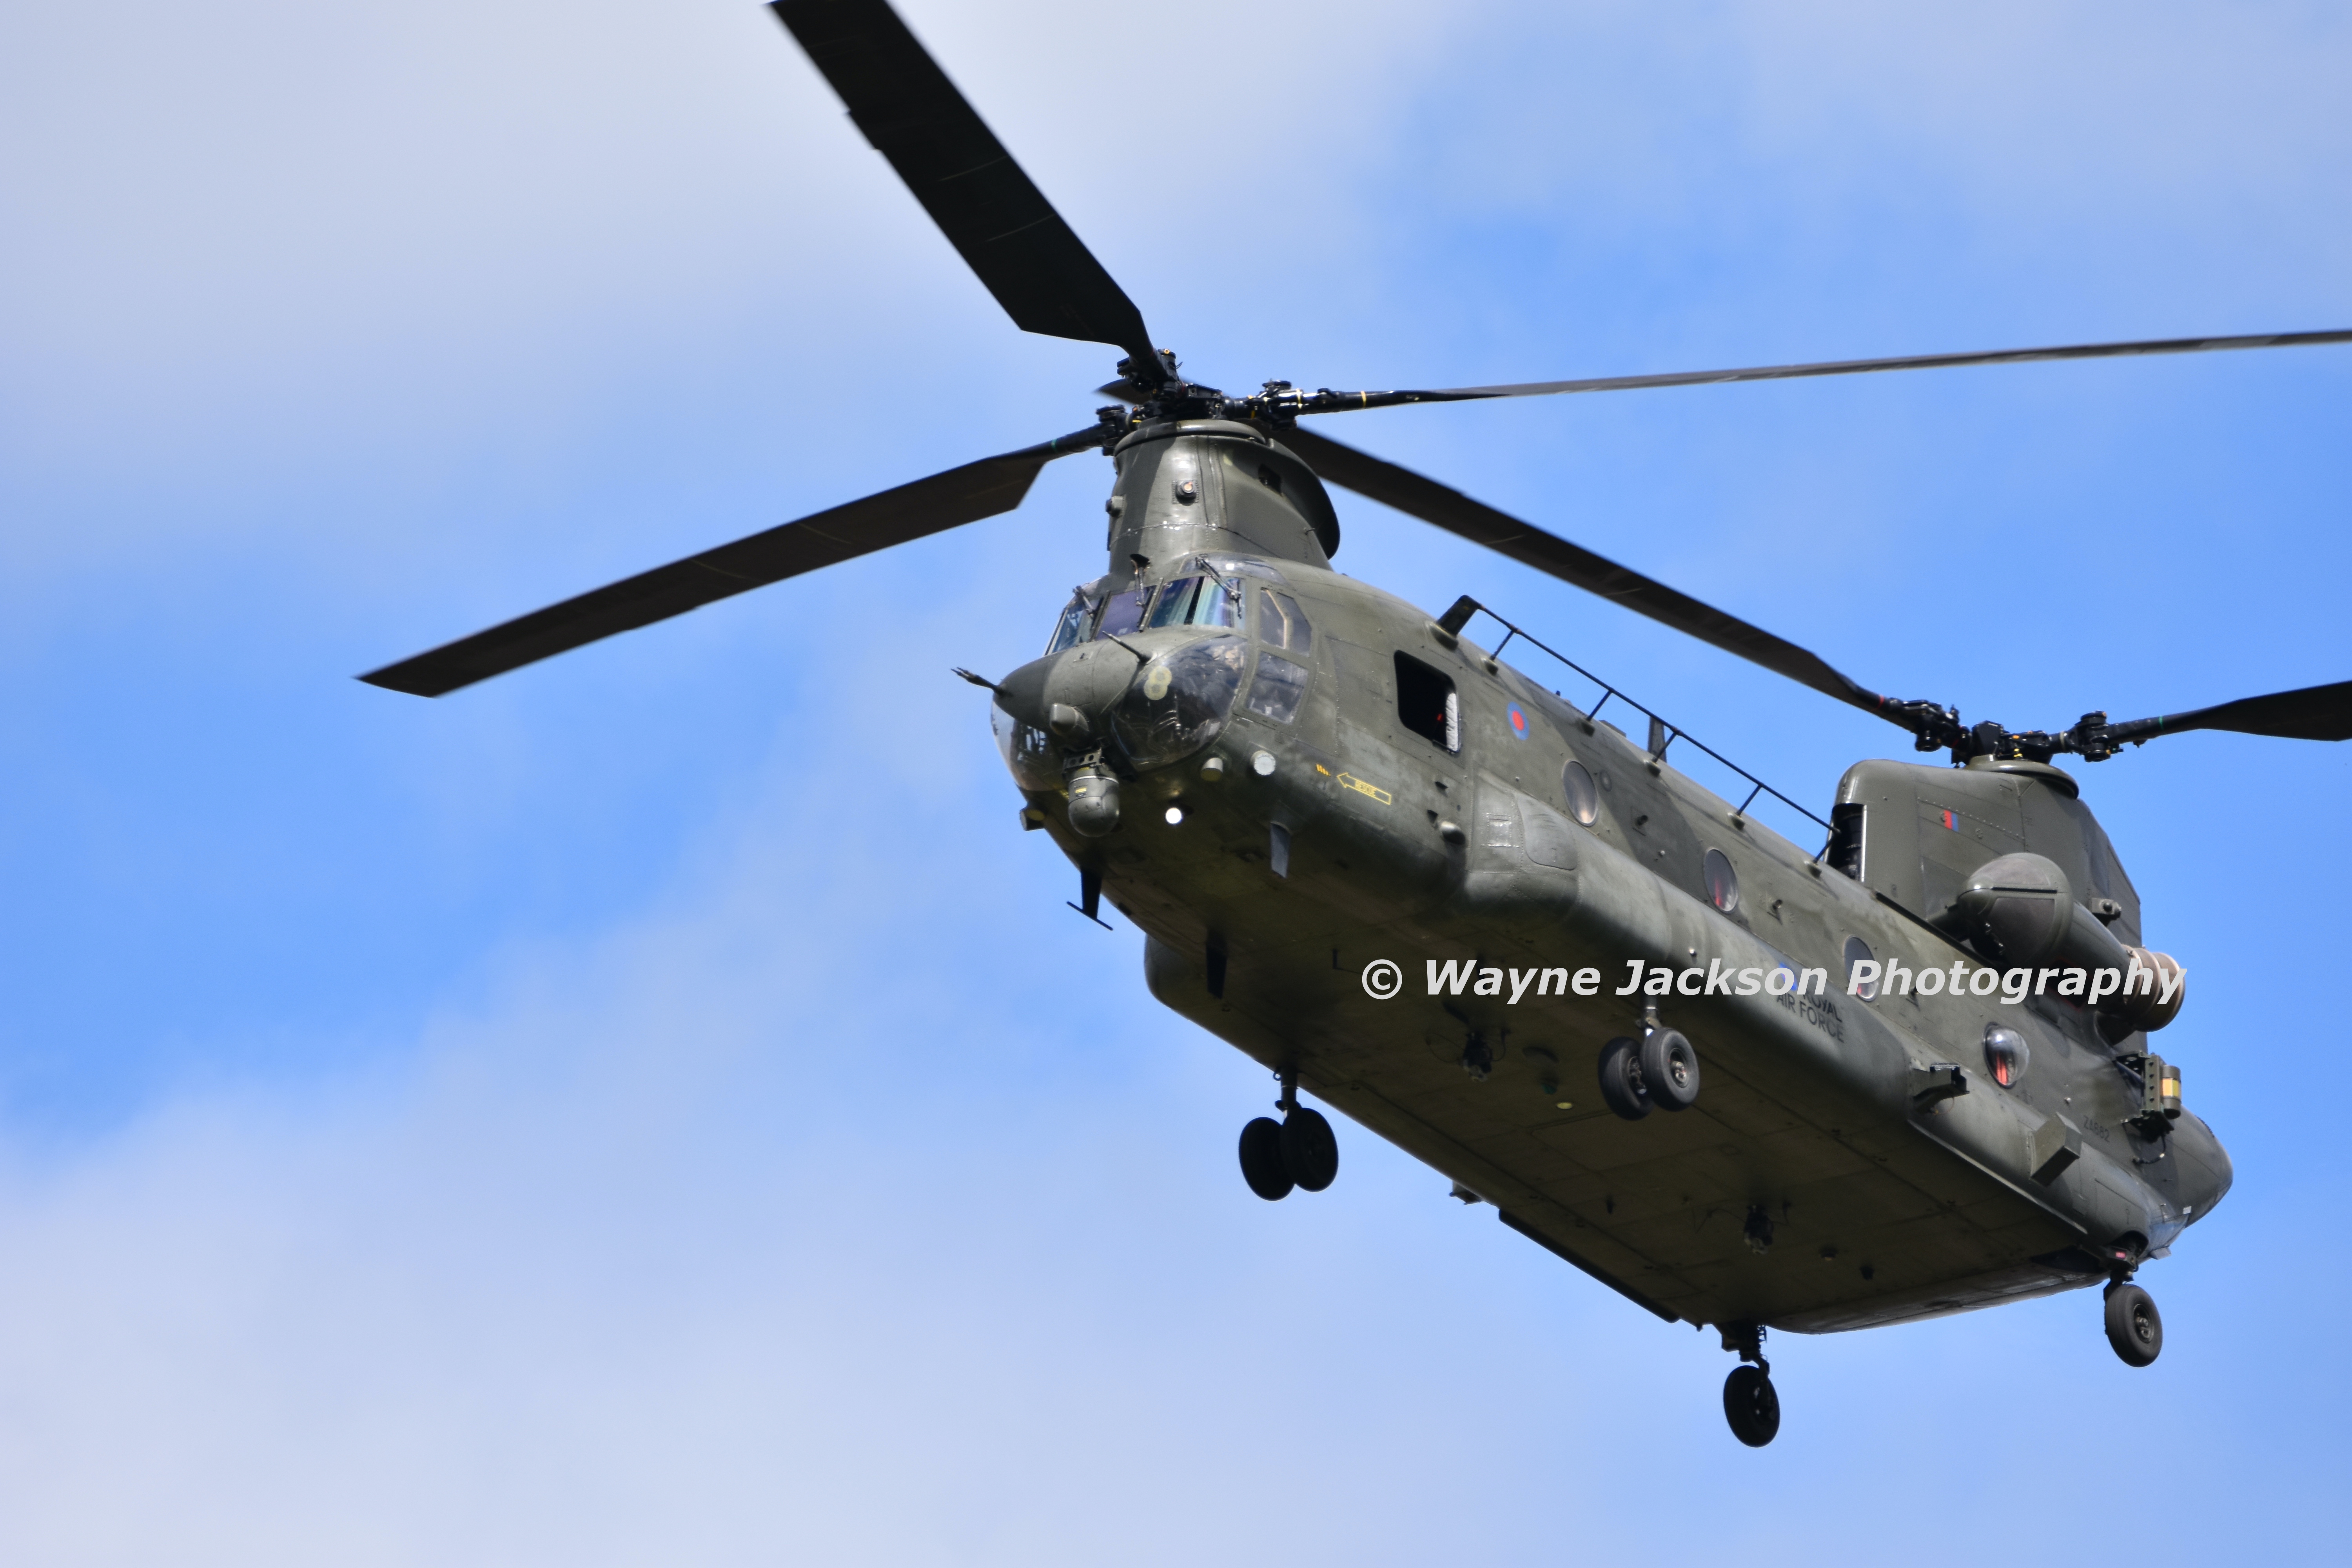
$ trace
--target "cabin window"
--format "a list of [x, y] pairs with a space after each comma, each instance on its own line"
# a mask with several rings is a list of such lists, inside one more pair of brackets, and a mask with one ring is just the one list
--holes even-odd
[[1289, 723], [1296, 715], [1308, 679], [1307, 668], [1269, 652], [1261, 652], [1246, 706], [1252, 711], [1280, 723]]
[[1864, 1000], [1874, 1000], [1878, 993], [1878, 982], [1874, 978], [1857, 986], [1854, 983], [1854, 972], [1859, 964], [1872, 961], [1874, 955], [1868, 944], [1858, 937], [1849, 937], [1843, 945], [1843, 955], [1849, 992]]
[[1717, 910], [1727, 913], [1737, 909], [1739, 900], [1739, 889], [1736, 871], [1727, 855], [1717, 847], [1706, 850], [1703, 864], [1704, 878], [1709, 900]]
[[1148, 622], [1150, 628], [1187, 626], [1239, 626], [1241, 607], [1234, 589], [1214, 577], [1196, 575], [1175, 579], [1163, 586]]
[[1097, 638], [1132, 633], [1140, 626], [1153, 592], [1148, 584], [1113, 595], [1105, 603], [1095, 635]]
[[1083, 638], [1087, 619], [1094, 606], [1082, 593], [1075, 595], [1062, 612], [1045, 654], [1051, 656], [1071, 647]]
[[1596, 821], [1599, 812], [1599, 794], [1592, 775], [1580, 762], [1570, 760], [1565, 764], [1562, 776], [1563, 794], [1570, 813], [1580, 824], [1590, 826]]
[[1460, 752], [1459, 702], [1454, 681], [1445, 674], [1400, 651], [1394, 656], [1399, 718], [1407, 728], [1438, 745], [1450, 754]]
[[1260, 639], [1271, 646], [1304, 654], [1311, 650], [1311, 629], [1296, 602], [1287, 595], [1268, 590], [1260, 595], [1261, 613]]
[[2002, 1026], [1989, 1026], [1985, 1033], [1984, 1047], [1988, 1067], [1996, 1083], [2006, 1089], [2016, 1087], [2025, 1074], [2029, 1058], [2029, 1047], [2023, 1037], [2017, 1030]]

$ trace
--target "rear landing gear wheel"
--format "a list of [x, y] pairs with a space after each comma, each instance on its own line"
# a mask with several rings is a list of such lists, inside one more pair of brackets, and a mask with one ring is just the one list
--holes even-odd
[[1333, 1131], [1326, 1118], [1313, 1109], [1297, 1107], [1289, 1110], [1279, 1129], [1279, 1148], [1284, 1166], [1298, 1188], [1311, 1193], [1323, 1191], [1334, 1182], [1339, 1165], [1339, 1150]]
[[1250, 1189], [1262, 1199], [1274, 1202], [1288, 1195], [1296, 1182], [1284, 1159], [1282, 1124], [1270, 1118], [1259, 1117], [1246, 1123], [1240, 1136], [1239, 1155], [1243, 1174]]
[[2109, 1285], [2105, 1292], [2105, 1326], [2107, 1339], [2119, 1358], [2132, 1367], [2145, 1367], [2154, 1363], [2160, 1352], [2163, 1337], [2161, 1319], [2149, 1293], [2138, 1286], [2119, 1281]]
[[1631, 1038], [1620, 1037], [1610, 1040], [1602, 1050], [1600, 1060], [1600, 1087], [1604, 1102], [1620, 1117], [1630, 1121], [1641, 1119], [1648, 1114], [1652, 1105], [1643, 1090], [1638, 1059], [1639, 1047]]
[[1761, 1447], [1771, 1443], [1780, 1427], [1780, 1413], [1777, 1394], [1766, 1371], [1757, 1366], [1743, 1364], [1734, 1368], [1726, 1381], [1723, 1396], [1726, 1416], [1735, 1436], [1747, 1447]]

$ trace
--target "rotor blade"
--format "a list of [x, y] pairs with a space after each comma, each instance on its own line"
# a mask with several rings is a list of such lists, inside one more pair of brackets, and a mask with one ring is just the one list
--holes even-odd
[[1278, 437], [1324, 479], [1424, 521], [1802, 683], [1818, 691], [1911, 729], [1912, 721], [1895, 715], [1895, 704], [1853, 681], [1812, 653], [1612, 561], [1403, 468], [1303, 429], [1290, 429]]
[[2143, 341], [1867, 359], [1434, 390], [1338, 393], [1326, 390], [1307, 397], [1298, 412], [1321, 413], [1420, 403], [1438, 403], [1838, 375], [1876, 372], [2063, 360], [2092, 359], [2352, 342], [2352, 329], [2285, 333]]
[[2158, 735], [2202, 729], [2277, 737], [2336, 742], [2352, 739], [2352, 681], [2241, 700], [2191, 711], [2109, 726], [2107, 738], [2116, 742], [2148, 740]]
[[1100, 448], [1101, 428], [1095, 426], [1047, 443], [969, 463], [734, 542], [584, 594], [358, 678], [366, 682], [396, 691], [435, 697], [602, 638], [679, 615], [736, 594], [1016, 509], [1046, 463], [1073, 452]]
[[884, 155], [980, 279], [1023, 331], [1116, 345], [1147, 375], [1160, 364], [1139, 311], [1013, 158], [885, 0], [774, 0], [772, 8], [835, 91], [871, 145]]

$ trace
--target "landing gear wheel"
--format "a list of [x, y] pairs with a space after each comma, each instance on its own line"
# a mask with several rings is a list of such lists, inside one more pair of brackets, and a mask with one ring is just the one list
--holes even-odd
[[1759, 1367], [1744, 1364], [1735, 1367], [1727, 1378], [1723, 1396], [1726, 1416], [1735, 1436], [1747, 1447], [1760, 1447], [1770, 1444], [1780, 1428], [1780, 1415], [1778, 1397], [1768, 1373]]
[[1300, 1107], [1291, 1110], [1279, 1128], [1279, 1148], [1283, 1165], [1298, 1188], [1311, 1193], [1323, 1191], [1334, 1182], [1339, 1163], [1336, 1137], [1327, 1119], [1315, 1110]]
[[2156, 1362], [2161, 1351], [2163, 1332], [2160, 1316], [2148, 1292], [2135, 1285], [2119, 1282], [2110, 1285], [2105, 1291], [2105, 1328], [2109, 1342], [2120, 1359], [2132, 1367], [2146, 1367]]
[[1608, 1042], [1601, 1051], [1599, 1069], [1601, 1091], [1605, 1103], [1620, 1117], [1631, 1121], [1647, 1116], [1652, 1105], [1643, 1091], [1636, 1042], [1622, 1037]]
[[1639, 1062], [1644, 1093], [1654, 1109], [1676, 1112], [1695, 1104], [1700, 1087], [1699, 1063], [1694, 1047], [1677, 1031], [1666, 1028], [1651, 1029], [1639, 1047]]
[[1264, 1200], [1276, 1201], [1288, 1195], [1295, 1183], [1283, 1157], [1283, 1125], [1270, 1118], [1259, 1117], [1246, 1123], [1240, 1136], [1239, 1155], [1243, 1174], [1251, 1190]]

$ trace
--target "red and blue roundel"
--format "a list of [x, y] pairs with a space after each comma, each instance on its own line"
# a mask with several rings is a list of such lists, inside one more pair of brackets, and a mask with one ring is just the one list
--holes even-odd
[[1513, 734], [1517, 739], [1525, 740], [1529, 734], [1529, 722], [1526, 714], [1519, 705], [1513, 703], [1507, 706], [1507, 720]]

